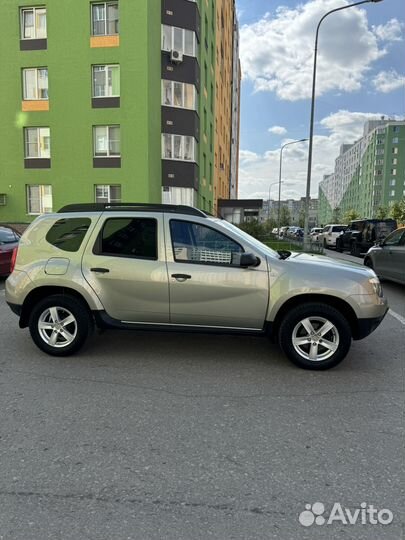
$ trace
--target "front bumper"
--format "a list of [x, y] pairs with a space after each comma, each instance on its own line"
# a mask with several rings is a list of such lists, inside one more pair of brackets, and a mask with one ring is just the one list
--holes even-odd
[[7, 303], [10, 308], [12, 312], [18, 316], [20, 316], [22, 311], [22, 306], [17, 304], [14, 304], [10, 302], [7, 302]]
[[366, 337], [372, 333], [379, 326], [386, 315], [388, 311], [388, 306], [382, 316], [370, 318], [358, 319], [357, 330], [354, 334], [353, 337], [354, 340], [360, 340]]

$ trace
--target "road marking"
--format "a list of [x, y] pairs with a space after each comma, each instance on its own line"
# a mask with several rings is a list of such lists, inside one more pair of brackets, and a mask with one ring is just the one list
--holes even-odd
[[398, 320], [401, 324], [405, 326], [405, 317], [402, 316], [397, 313], [391, 309], [390, 308], [388, 313], [393, 317]]

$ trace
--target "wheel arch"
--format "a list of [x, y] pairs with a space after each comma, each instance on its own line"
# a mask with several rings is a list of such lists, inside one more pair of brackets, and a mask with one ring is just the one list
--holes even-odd
[[57, 294], [60, 294], [72, 297], [81, 302], [88, 310], [91, 313], [90, 307], [84, 296], [75, 290], [68, 287], [56, 286], [42, 286], [36, 288], [30, 292], [24, 300], [21, 311], [19, 324], [20, 328], [25, 328], [28, 326], [30, 314], [33, 307], [38, 301], [46, 297]]
[[344, 300], [334, 296], [319, 294], [299, 294], [289, 299], [283, 303], [277, 313], [273, 323], [271, 323], [271, 333], [273, 338], [277, 337], [280, 326], [284, 316], [292, 309], [301, 305], [311, 303], [322, 303], [335, 308], [346, 318], [350, 326], [352, 332], [352, 336], [355, 340], [359, 330], [358, 319], [354, 310], [348, 302]]

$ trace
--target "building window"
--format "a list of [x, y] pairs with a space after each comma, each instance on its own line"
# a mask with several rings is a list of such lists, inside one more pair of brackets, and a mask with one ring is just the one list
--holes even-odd
[[399, 139], [398, 137], [394, 137], [392, 140], [392, 144], [397, 144], [399, 143]]
[[396, 181], [395, 179], [391, 179], [390, 182], [389, 186], [390, 184], [390, 186], [394, 186], [396, 185]]
[[48, 68], [28, 68], [23, 70], [23, 100], [48, 100]]
[[120, 97], [120, 65], [98, 65], [92, 67], [93, 75], [93, 97]]
[[121, 185], [95, 185], [95, 203], [117, 203], [121, 202]]
[[166, 25], [162, 25], [162, 50], [169, 52], [176, 50], [185, 55], [197, 57], [198, 55], [198, 45], [196, 35], [193, 31], [176, 27]]
[[162, 134], [162, 158], [165, 159], [187, 161], [196, 161], [196, 149], [197, 143], [193, 136], [186, 136], [170, 134]]
[[109, 2], [94, 3], [91, 5], [92, 15], [92, 36], [117, 35], [119, 32], [119, 19], [118, 2], [113, 1]]
[[393, 149], [392, 147], [392, 153], [394, 154], [398, 154], [398, 147], [394, 147]]
[[46, 11], [45, 7], [32, 8], [25, 8], [21, 9], [20, 13], [21, 19], [21, 39], [47, 39]]
[[25, 149], [25, 158], [43, 158], [50, 159], [50, 129], [46, 127], [32, 127], [24, 129]]
[[120, 157], [120, 126], [96, 126], [93, 128], [94, 146], [94, 157]]
[[166, 80], [162, 80], [162, 105], [166, 106], [183, 108], [187, 109], [196, 110], [197, 104], [197, 91], [195, 86], [191, 84], [180, 82]]
[[395, 190], [390, 190], [390, 197], [394, 197], [395, 195]]
[[397, 173], [397, 169], [395, 168], [393, 169], [391, 169], [390, 172], [392, 175], [396, 175]]
[[52, 212], [52, 185], [27, 185], [27, 210], [28, 214], [35, 215]]
[[399, 126], [393, 126], [393, 132], [397, 133], [397, 131], [398, 133], [400, 129]]

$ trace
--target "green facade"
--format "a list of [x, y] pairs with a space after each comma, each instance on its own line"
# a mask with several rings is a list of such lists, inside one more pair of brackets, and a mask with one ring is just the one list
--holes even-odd
[[[52, 185], [53, 211], [72, 202], [95, 202], [95, 185], [121, 185], [121, 201], [161, 202], [162, 192], [161, 127], [161, 44], [162, 0], [119, 0], [119, 46], [91, 48], [91, 3], [87, 0], [71, 0], [64, 2], [57, 0], [2, 0], [2, 31], [0, 37], [1, 88], [0, 97], [0, 194], [6, 194], [7, 204], [0, 207], [0, 222], [30, 222], [35, 216], [27, 214], [27, 185]], [[198, 2], [201, 18], [201, 35], [198, 60], [201, 72], [201, 87], [199, 95], [200, 140], [198, 145], [199, 185], [196, 205], [210, 212], [213, 202], [213, 190], [215, 114], [215, 0]], [[120, 64], [120, 106], [116, 108], [92, 108], [92, 65]], [[22, 112], [22, 68], [47, 66], [49, 86], [49, 111]], [[93, 125], [119, 125], [121, 142], [121, 166], [117, 168], [94, 168], [93, 163]], [[47, 50], [20, 50], [20, 8], [24, 7], [47, 6]], [[51, 167], [26, 169], [24, 163], [24, 127], [50, 127]]]
[[[341, 217], [353, 210], [361, 217], [368, 218], [376, 218], [380, 208], [386, 209], [388, 215], [391, 206], [405, 197], [405, 122], [392, 122], [374, 129], [364, 140], [364, 147], [359, 161], [353, 174], [350, 182], [341, 199], [334, 205], [326, 196], [321, 183], [319, 189], [319, 222], [324, 224], [333, 221], [334, 211], [338, 210]], [[339, 178], [335, 176], [335, 182], [340, 182]]]

